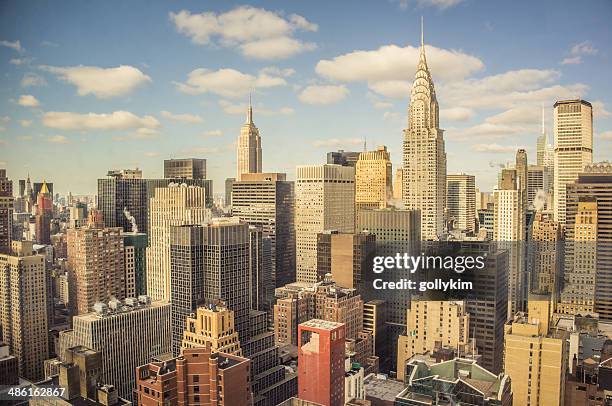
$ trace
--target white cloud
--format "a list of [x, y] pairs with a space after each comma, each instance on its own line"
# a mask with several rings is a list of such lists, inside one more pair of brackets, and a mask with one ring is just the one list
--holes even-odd
[[41, 76], [35, 73], [29, 72], [24, 75], [21, 81], [21, 86], [23, 87], [40, 86], [44, 86], [47, 84], [44, 78]]
[[215, 154], [221, 152], [221, 149], [217, 147], [194, 147], [186, 149], [185, 148], [182, 152], [188, 154], [186, 153], [197, 154]]
[[612, 131], [605, 131], [597, 134], [597, 138], [604, 140], [612, 140]]
[[8, 116], [0, 116], [0, 122], [7, 123], [10, 121], [10, 117]]
[[329, 139], [317, 140], [313, 141], [312, 144], [315, 147], [324, 147], [339, 148], [360, 145], [363, 143], [363, 140], [358, 138], [327, 138]]
[[246, 95], [255, 88], [264, 88], [287, 85], [287, 83], [282, 75], [274, 75], [269, 68], [265, 68], [260, 71], [257, 77], [231, 68], [225, 68], [214, 71], [202, 68], [198, 68], [189, 73], [186, 83], [175, 83], [179, 91], [189, 94], [212, 93], [225, 97], [233, 98], [242, 97]]
[[539, 125], [541, 121], [541, 108], [535, 105], [529, 106], [521, 106], [509, 109], [498, 114], [486, 118], [485, 122], [493, 124], [498, 124], [517, 125], [521, 124], [532, 125]]
[[175, 114], [168, 111], [161, 111], [161, 116], [168, 119], [176, 121], [184, 122], [189, 123], [200, 123], [204, 120], [198, 115], [186, 114]]
[[324, 105], [336, 103], [342, 100], [350, 94], [349, 90], [343, 85], [311, 85], [304, 88], [298, 97], [301, 102], [308, 104], [319, 104]]
[[32, 95], [21, 95], [18, 100], [17, 103], [22, 106], [27, 107], [36, 107], [40, 105], [40, 102]]
[[597, 100], [597, 101], [592, 102], [593, 112], [594, 117], [597, 118], [606, 118], [612, 116], [612, 112], [611, 112], [606, 109], [606, 105], [601, 101]]
[[13, 49], [18, 52], [22, 52], [23, 50], [23, 48], [22, 48], [19, 40], [13, 42], [5, 40], [0, 40], [0, 46], [8, 47], [9, 48]]
[[403, 117], [401, 113], [395, 112], [387, 111], [383, 113], [383, 120], [388, 121], [399, 121]]
[[9, 62], [14, 65], [20, 66], [21, 65], [26, 65], [32, 62], [33, 58], [11, 58]]
[[78, 94], [82, 96], [92, 94], [101, 99], [111, 98], [128, 94], [138, 87], [146, 83], [151, 82], [151, 78], [137, 68], [127, 65], [123, 65], [113, 68], [104, 68], [92, 66], [59, 67], [47, 66], [42, 66], [41, 68], [57, 75], [63, 80], [77, 87]]
[[[415, 0], [415, 5], [420, 8], [429, 7], [433, 7], [437, 8], [441, 10], [454, 6], [462, 2], [464, 0]], [[405, 10], [407, 9], [410, 3], [410, 0], [397, 0], [400, 9]]]
[[159, 127], [159, 121], [152, 116], [148, 116], [139, 117], [128, 111], [116, 111], [109, 114], [102, 114], [90, 113], [82, 114], [70, 112], [46, 112], [43, 116], [43, 123], [46, 127], [67, 130], [117, 130], [143, 128], [152, 129]]
[[280, 59], [289, 57], [301, 52], [312, 49], [317, 45], [310, 43], [304, 42], [294, 37], [295, 31], [317, 31], [318, 25], [307, 21], [304, 17], [294, 14], [287, 19], [278, 13], [259, 8], [248, 6], [241, 6], [224, 13], [205, 12], [199, 14], [184, 10], [177, 13], [171, 12], [169, 16], [178, 31], [192, 39], [193, 43], [202, 45], [211, 44], [229, 47], [238, 48], [245, 56], [257, 59]]
[[[419, 58], [419, 48], [411, 46], [401, 47], [394, 45], [386, 45], [374, 50], [359, 50], [338, 56], [330, 60], [320, 60], [316, 66], [316, 71], [320, 76], [330, 79], [347, 82], [360, 81], [365, 81], [371, 84], [384, 81], [408, 81], [412, 82]], [[450, 81], [462, 79], [484, 68], [484, 64], [480, 59], [457, 50], [448, 50], [426, 45], [427, 61], [435, 81]]]
[[582, 63], [582, 59], [581, 56], [576, 56], [572, 57], [568, 57], [564, 58], [561, 62], [562, 65], [571, 65], [580, 64]]
[[219, 129], [215, 129], [217, 130], [210, 130], [204, 133], [204, 136], [216, 137], [221, 136], [223, 135], [223, 131]]
[[446, 109], [441, 109], [440, 114], [441, 118], [446, 121], [467, 121], [471, 119], [475, 114], [474, 110], [464, 107], [453, 107]]
[[30, 120], [18, 120], [19, 124], [23, 127], [30, 127], [32, 123], [32, 121]]
[[[220, 100], [219, 105], [225, 113], [233, 115], [246, 115], [248, 105], [244, 103], [234, 103], [227, 100]], [[259, 115], [273, 116], [276, 115], [289, 115], [294, 113], [294, 109], [287, 107], [282, 107], [277, 110], [264, 108], [266, 107], [255, 106], [253, 109], [256, 116]]]
[[131, 136], [132, 138], [141, 139], [148, 139], [155, 138], [159, 136], [159, 132], [155, 129], [143, 127], [144, 128], [138, 128]]
[[156, 157], [160, 156], [160, 153], [158, 152], [145, 152], [144, 155], [146, 157]]
[[472, 146], [473, 150], [477, 152], [492, 153], [510, 153], [514, 152], [521, 147], [511, 146], [505, 146], [497, 144], [476, 144]]
[[61, 144], [66, 144], [68, 143], [68, 139], [65, 136], [61, 135], [53, 135], [55, 136], [51, 136], [47, 137], [47, 141], [50, 143]]
[[599, 52], [598, 51], [593, 45], [590, 41], [584, 41], [575, 45], [571, 48], [570, 53], [573, 55], [595, 55]]

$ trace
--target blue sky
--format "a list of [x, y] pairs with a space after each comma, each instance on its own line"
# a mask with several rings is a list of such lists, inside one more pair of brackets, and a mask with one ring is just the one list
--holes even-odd
[[499, 165], [513, 159], [516, 147], [526, 147], [531, 161], [535, 160], [535, 142], [540, 130], [541, 105], [545, 106], [547, 129], [552, 143], [552, 105], [556, 99], [582, 97], [594, 103], [595, 160], [609, 159], [612, 154], [612, 2], [606, 0], [585, 2], [440, 0], [353, 2], [263, 2], [195, 1], [157, 2], [7, 1], [0, 3], [0, 167], [6, 167], [13, 181], [27, 176], [53, 181], [58, 192], [95, 193], [97, 179], [113, 168], [141, 167], [147, 177], [161, 177], [164, 158], [205, 157], [217, 193], [223, 192], [223, 179], [235, 175], [235, 142], [244, 119], [249, 90], [253, 91], [255, 121], [262, 135], [264, 171], [287, 172], [293, 179], [296, 165], [322, 163], [328, 150], [362, 150], [364, 137], [369, 147], [384, 144], [391, 150], [394, 168], [401, 164], [402, 129], [406, 127], [409, 92], [417, 60], [420, 16], [424, 16], [427, 56], [437, 91], [448, 156], [448, 171], [473, 173], [481, 190], [493, 190]]

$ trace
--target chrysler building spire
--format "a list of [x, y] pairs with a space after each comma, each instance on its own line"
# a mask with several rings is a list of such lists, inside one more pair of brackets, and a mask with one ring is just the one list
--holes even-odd
[[435, 92], [434, 84], [426, 61], [424, 39], [423, 19], [421, 22], [421, 42], [419, 59], [411, 92], [408, 113], [408, 125], [404, 132], [403, 159], [403, 203], [407, 208], [420, 209], [421, 215], [421, 238], [425, 240], [436, 240], [441, 238], [444, 233], [444, 209], [446, 189], [446, 157], [443, 136], [443, 132], [439, 127], [439, 108]]

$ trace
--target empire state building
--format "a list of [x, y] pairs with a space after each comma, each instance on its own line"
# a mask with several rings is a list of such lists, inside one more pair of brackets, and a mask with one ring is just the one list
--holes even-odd
[[246, 123], [241, 127], [240, 134], [237, 145], [237, 180], [240, 181], [244, 173], [262, 173], [262, 158], [261, 139], [258, 128], [253, 124], [253, 112], [251, 102], [249, 99], [249, 104]]
[[439, 108], [431, 75], [427, 64], [425, 52], [422, 21], [421, 24], [421, 37], [420, 56], [411, 93], [408, 115], [408, 128], [404, 129], [403, 156], [403, 186], [402, 199], [405, 206], [411, 209], [419, 209], [421, 213], [421, 239], [426, 240], [438, 240], [444, 232], [444, 211], [446, 188], [446, 156], [443, 135], [443, 131], [439, 127]]

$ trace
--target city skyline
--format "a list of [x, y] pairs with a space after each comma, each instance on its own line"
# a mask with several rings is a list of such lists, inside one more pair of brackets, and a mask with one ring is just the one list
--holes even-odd
[[[492, 191], [499, 166], [513, 159], [517, 147], [526, 147], [529, 162], [536, 162], [536, 144], [541, 124], [541, 108], [544, 104], [548, 140], [552, 142], [552, 105], [557, 100], [582, 97], [594, 104], [594, 162], [610, 157], [612, 134], [612, 102], [606, 74], [612, 67], [607, 46], [612, 30], [606, 23], [612, 12], [609, 2], [593, 2], [587, 10], [570, 3], [556, 10], [549, 1], [535, 4], [525, 16], [525, 5], [478, 6], [468, 1], [421, 1], [413, 2], [382, 2], [356, 10], [335, 4], [324, 12], [311, 5], [254, 2], [250, 5], [183, 3], [178, 6], [132, 2], [119, 12], [103, 3], [88, 7], [67, 3], [48, 9], [36, 3], [1, 5], [0, 65], [5, 73], [0, 81], [0, 164], [13, 179], [51, 180], [59, 193], [95, 194], [96, 180], [112, 169], [140, 167], [148, 179], [163, 176], [163, 159], [187, 157], [207, 158], [209, 173], [219, 195], [225, 178], [236, 176], [236, 142], [246, 115], [249, 92], [253, 92], [253, 117], [261, 133], [263, 172], [286, 172], [294, 180], [297, 165], [324, 164], [326, 152], [338, 149], [362, 151], [365, 139], [369, 151], [386, 144], [396, 170], [401, 162], [402, 129], [406, 127], [408, 103], [419, 51], [419, 16], [424, 15], [426, 52], [440, 103], [440, 128], [444, 129], [449, 174], [463, 172], [474, 175], [481, 190]], [[355, 29], [366, 22], [377, 30]], [[139, 17], [137, 29], [129, 25]], [[28, 22], [15, 25], [8, 21]]]

